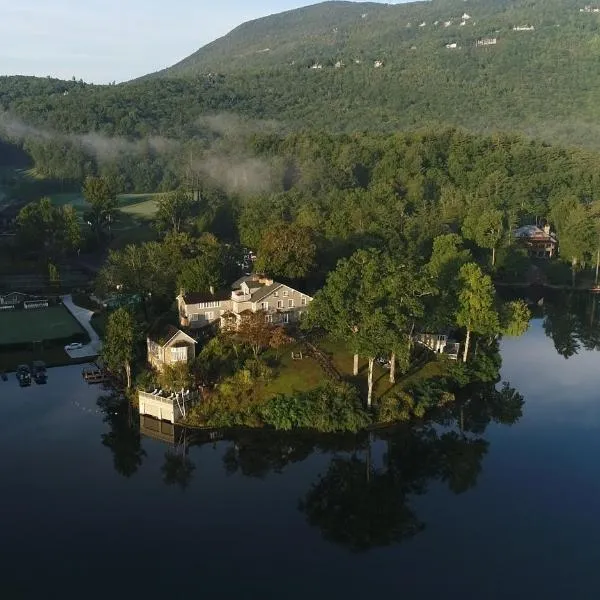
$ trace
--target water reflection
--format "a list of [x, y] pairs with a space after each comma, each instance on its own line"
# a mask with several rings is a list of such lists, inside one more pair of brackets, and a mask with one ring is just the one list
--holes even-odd
[[600, 310], [598, 295], [593, 293], [577, 291], [567, 292], [559, 292], [546, 290], [530, 293], [530, 301], [533, 309], [534, 316], [543, 319], [543, 327], [546, 335], [551, 339], [558, 354], [567, 359], [579, 353], [582, 348], [586, 350], [600, 350], [600, 328], [599, 324]]
[[425, 494], [433, 482], [441, 483], [458, 495], [476, 486], [490, 443], [483, 437], [490, 423], [512, 425], [522, 416], [523, 398], [506, 383], [497, 389], [495, 379], [469, 385], [461, 390], [455, 403], [440, 410], [424, 422], [356, 434], [335, 435], [310, 432], [286, 432], [242, 430], [225, 432], [188, 430], [145, 416], [133, 418], [127, 403], [117, 397], [102, 397], [98, 402], [110, 431], [102, 435], [102, 444], [112, 451], [114, 467], [122, 476], [131, 477], [141, 466], [146, 455], [142, 445], [142, 434], [166, 445], [160, 475], [165, 485], [188, 489], [196, 468], [189, 449], [214, 444], [219, 440], [227, 445], [222, 457], [222, 466], [227, 474], [258, 478], [282, 471], [315, 455], [328, 457], [325, 466], [297, 501], [298, 508], [310, 525], [319, 529], [324, 539], [354, 551], [362, 551], [412, 538], [426, 527], [413, 505], [416, 497]]
[[114, 394], [101, 396], [96, 403], [104, 415], [103, 420], [109, 427], [109, 431], [101, 436], [102, 444], [110, 449], [113, 455], [113, 462], [115, 470], [125, 477], [130, 477], [136, 473], [140, 467], [146, 454], [142, 447], [138, 423], [134, 417], [134, 411], [129, 402], [120, 396]]

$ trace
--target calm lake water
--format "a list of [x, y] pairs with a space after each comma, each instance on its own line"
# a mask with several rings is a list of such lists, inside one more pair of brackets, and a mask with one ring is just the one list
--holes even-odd
[[597, 598], [600, 584], [600, 353], [579, 348], [568, 360], [559, 355], [539, 318], [523, 338], [502, 341], [502, 376], [526, 398], [522, 418], [513, 426], [490, 423], [481, 435], [443, 437], [439, 426], [372, 437], [369, 451], [366, 436], [332, 437], [239, 435], [233, 440], [199, 440], [181, 431], [163, 431], [164, 442], [139, 433], [139, 418], [117, 403], [96, 404], [102, 390], [84, 384], [78, 367], [50, 369], [48, 385], [19, 389], [14, 376], [1, 384], [0, 467], [2, 522], [1, 566], [3, 598], [173, 598], [379, 598]]

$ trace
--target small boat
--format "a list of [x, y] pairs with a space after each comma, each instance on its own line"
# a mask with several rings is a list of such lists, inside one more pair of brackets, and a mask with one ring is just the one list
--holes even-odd
[[32, 364], [32, 372], [34, 380], [38, 384], [45, 384], [47, 381], [47, 375], [46, 366], [43, 361], [34, 361]]
[[31, 386], [31, 373], [29, 368], [27, 365], [21, 364], [17, 368], [16, 376], [20, 386], [22, 387]]

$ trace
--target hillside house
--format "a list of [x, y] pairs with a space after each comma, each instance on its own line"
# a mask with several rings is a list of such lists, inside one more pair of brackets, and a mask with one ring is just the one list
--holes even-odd
[[498, 44], [497, 43], [497, 39], [498, 38], [495, 37], [491, 38], [482, 38], [476, 41], [476, 42], [475, 46], [478, 47], [489, 46]]
[[306, 294], [261, 275], [253, 274], [242, 277], [233, 284], [231, 290], [203, 293], [182, 293], [177, 298], [181, 326], [197, 329], [213, 324], [230, 325], [232, 321], [239, 322], [245, 314], [263, 311], [267, 321], [276, 324], [289, 324], [299, 321], [303, 316], [313, 298]]
[[166, 366], [170, 366], [182, 362], [189, 362], [195, 358], [195, 348], [196, 342], [193, 338], [174, 326], [170, 325], [162, 325], [151, 330], [147, 338], [147, 360], [150, 365], [160, 371]]
[[535, 27], [534, 26], [526, 25], [521, 25], [519, 26], [515, 26], [511, 29], [514, 31], [534, 31], [535, 29]]
[[457, 43], [453, 42], [455, 43], [449, 43], [444, 46], [448, 49], [457, 49]]
[[380, 60], [376, 60], [374, 63], [374, 68], [379, 68], [383, 67], [384, 62]]
[[546, 224], [541, 228], [535, 225], [528, 225], [520, 227], [513, 232], [515, 239], [526, 248], [531, 256], [537, 258], [551, 258], [555, 255], [558, 248], [558, 241], [555, 234], [551, 232], [549, 224]]

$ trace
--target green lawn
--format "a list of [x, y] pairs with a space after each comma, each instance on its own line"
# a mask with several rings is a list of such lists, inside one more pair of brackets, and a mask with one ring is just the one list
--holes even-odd
[[[281, 393], [286, 394], [295, 391], [308, 391], [327, 381], [327, 377], [317, 362], [312, 358], [306, 356], [301, 360], [294, 360], [290, 357], [292, 351], [296, 352], [300, 350], [299, 344], [284, 348], [280, 358], [280, 363], [276, 370], [276, 377], [264, 389], [263, 393], [265, 398]], [[422, 363], [423, 358], [419, 357], [414, 361], [415, 365], [404, 377], [397, 372], [395, 385], [389, 382], [389, 371], [375, 363], [374, 370], [374, 395], [375, 399], [382, 397], [394, 391], [399, 391], [420, 380], [442, 375], [445, 368], [445, 361], [431, 359]], [[330, 356], [331, 360], [343, 379], [357, 385], [363, 395], [366, 396], [367, 388], [368, 361], [362, 357], [359, 362], [359, 376], [353, 376], [353, 356], [341, 342], [326, 338], [316, 344], [323, 353]]]
[[44, 309], [0, 311], [0, 345], [33, 342], [33, 341], [65, 338], [85, 332], [79, 323], [63, 305], [57, 305]]
[[265, 398], [271, 397], [280, 394], [287, 394], [297, 391], [301, 392], [313, 389], [326, 381], [327, 377], [318, 364], [313, 358], [304, 355], [302, 360], [293, 360], [291, 356], [291, 352], [300, 352], [300, 346], [295, 344], [283, 349], [280, 355], [279, 364], [276, 369], [277, 375], [265, 388], [263, 393]]

